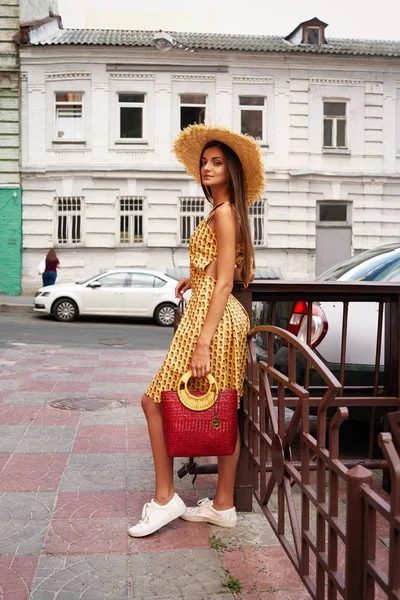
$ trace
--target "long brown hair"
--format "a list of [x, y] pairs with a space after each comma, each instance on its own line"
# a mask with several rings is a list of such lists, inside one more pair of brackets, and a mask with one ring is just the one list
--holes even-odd
[[[223, 143], [218, 141], [210, 141], [204, 147], [201, 154], [199, 168], [201, 174], [201, 161], [205, 150], [212, 147], [220, 147], [226, 160], [230, 176], [229, 185], [229, 192], [230, 202], [234, 205], [235, 209], [234, 213], [237, 227], [237, 241], [243, 249], [243, 262], [239, 265], [241, 277], [247, 287], [252, 272], [255, 267], [254, 251], [249, 220], [248, 208], [244, 192], [244, 177], [242, 165], [237, 155], [230, 147]], [[210, 187], [206, 186], [201, 182], [202, 188], [207, 199], [212, 203], [213, 201]]]
[[53, 260], [57, 260], [58, 258], [56, 253], [54, 249], [50, 249], [47, 254], [46, 257], [46, 259]]

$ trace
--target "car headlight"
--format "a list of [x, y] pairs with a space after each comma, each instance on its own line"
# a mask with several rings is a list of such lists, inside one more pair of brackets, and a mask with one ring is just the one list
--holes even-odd
[[46, 297], [50, 295], [50, 292], [43, 292], [42, 295], [42, 297]]

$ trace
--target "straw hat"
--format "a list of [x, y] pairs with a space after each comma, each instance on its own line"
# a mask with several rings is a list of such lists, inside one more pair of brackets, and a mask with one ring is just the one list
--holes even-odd
[[254, 201], [261, 199], [265, 188], [266, 182], [264, 162], [258, 142], [250, 136], [237, 133], [225, 127], [195, 124], [187, 127], [177, 137], [174, 144], [174, 151], [178, 159], [184, 166], [189, 175], [193, 176], [201, 184], [200, 171], [200, 159], [203, 148], [210, 141], [219, 141], [230, 147], [237, 155], [242, 165], [244, 174], [244, 185], [247, 204], [251, 205]]

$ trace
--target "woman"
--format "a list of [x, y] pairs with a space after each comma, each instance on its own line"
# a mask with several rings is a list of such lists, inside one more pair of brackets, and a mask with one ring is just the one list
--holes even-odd
[[57, 268], [60, 268], [60, 264], [56, 253], [54, 249], [50, 249], [47, 254], [45, 260], [45, 269], [42, 275], [43, 286], [47, 286], [52, 285], [56, 282], [57, 276]]
[[176, 287], [176, 296], [181, 299], [184, 292], [191, 288], [192, 295], [164, 362], [142, 399], [142, 406], [147, 420], [155, 468], [155, 494], [152, 500], [144, 505], [141, 521], [127, 531], [134, 537], [142, 537], [152, 533], [176, 518], [180, 517], [189, 521], [202, 521], [233, 528], [237, 521], [233, 498], [235, 476], [240, 450], [239, 434], [233, 455], [218, 457], [218, 484], [214, 500], [202, 499], [196, 507], [188, 508], [174, 490], [173, 475], [173, 459], [168, 457], [164, 440], [160, 401], [162, 390], [176, 390], [179, 379], [188, 370], [192, 370], [191, 390], [204, 391], [208, 385], [203, 378], [211, 371], [220, 389], [236, 389], [242, 396], [247, 353], [248, 316], [241, 304], [231, 295], [234, 279], [240, 279], [246, 287], [253, 276], [254, 256], [248, 217], [248, 205], [261, 197], [265, 186], [265, 171], [259, 146], [255, 140], [224, 128], [201, 125], [192, 125], [181, 132], [174, 145], [175, 153], [186, 169], [201, 184], [206, 197], [214, 205], [207, 217], [198, 225], [190, 240], [190, 279], [181, 280]]

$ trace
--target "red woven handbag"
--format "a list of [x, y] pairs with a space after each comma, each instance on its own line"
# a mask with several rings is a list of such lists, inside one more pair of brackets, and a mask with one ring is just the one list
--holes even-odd
[[180, 378], [177, 391], [161, 391], [161, 402], [164, 434], [168, 456], [175, 457], [206, 456], [220, 456], [233, 454], [236, 445], [237, 435], [237, 413], [238, 399], [236, 390], [219, 390], [216, 381], [211, 375], [207, 376], [209, 388], [205, 394], [198, 392], [189, 392], [187, 384], [193, 374], [189, 370]]

